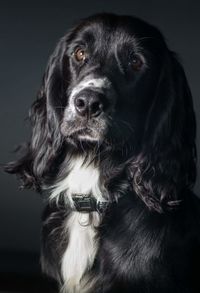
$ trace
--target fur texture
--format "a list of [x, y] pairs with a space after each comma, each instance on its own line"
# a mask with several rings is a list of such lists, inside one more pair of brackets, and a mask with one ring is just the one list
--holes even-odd
[[[183, 69], [174, 53], [169, 50], [161, 33], [154, 27], [134, 17], [109, 14], [100, 14], [88, 18], [82, 21], [60, 40], [49, 61], [37, 99], [33, 104], [29, 114], [32, 127], [32, 135], [30, 140], [21, 150], [22, 155], [19, 159], [6, 165], [6, 171], [17, 174], [23, 188], [34, 188], [43, 194], [47, 201], [43, 217], [41, 260], [43, 271], [57, 280], [63, 292], [88, 293], [92, 292], [99, 293], [135, 292], [142, 293], [196, 293], [200, 292], [198, 269], [200, 260], [199, 217], [200, 208], [199, 199], [191, 192], [196, 178], [196, 149], [195, 145], [196, 125], [191, 94]], [[80, 213], [74, 211], [73, 194], [82, 194], [91, 196], [99, 200], [109, 201], [110, 205], [104, 213]]]

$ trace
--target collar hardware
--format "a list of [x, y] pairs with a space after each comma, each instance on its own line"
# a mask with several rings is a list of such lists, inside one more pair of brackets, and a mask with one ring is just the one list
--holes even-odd
[[82, 195], [76, 194], [72, 196], [73, 201], [75, 210], [79, 212], [91, 212], [96, 211], [99, 213], [103, 213], [108, 208], [109, 204], [109, 202], [107, 201], [99, 201], [95, 199], [92, 195]]

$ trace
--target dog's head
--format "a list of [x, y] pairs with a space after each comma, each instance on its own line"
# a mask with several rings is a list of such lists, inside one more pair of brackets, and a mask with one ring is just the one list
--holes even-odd
[[130, 142], [136, 145], [143, 132], [146, 118], [155, 93], [161, 61], [165, 54], [164, 49], [164, 43], [156, 30], [138, 20], [128, 17], [119, 17], [108, 15], [92, 17], [83, 22], [72, 32], [64, 38], [59, 46], [63, 46], [63, 55], [58, 66], [66, 66], [62, 73], [62, 79], [66, 82], [60, 103], [57, 96], [50, 97], [55, 101], [57, 99], [57, 106], [63, 107], [64, 111], [61, 111], [61, 131], [63, 136], [67, 139], [75, 141], [79, 140], [96, 142], [101, 143], [111, 143], [115, 146]]
[[195, 179], [195, 121], [191, 96], [183, 70], [175, 56], [168, 48], [160, 32], [154, 27], [136, 18], [128, 16], [119, 16], [107, 14], [91, 16], [81, 22], [60, 40], [54, 52], [50, 58], [38, 98], [31, 108], [30, 117], [33, 128], [31, 142], [27, 145], [25, 155], [18, 161], [7, 166], [8, 171], [19, 174], [25, 186], [39, 185], [44, 178], [61, 159], [64, 146], [69, 145], [76, 148], [82, 144], [86, 144], [92, 149], [96, 144], [104, 149], [126, 151], [126, 159], [129, 152], [129, 170], [134, 182], [134, 189], [149, 206], [159, 210], [158, 203], [167, 198], [168, 202], [176, 197], [179, 192], [193, 183]]

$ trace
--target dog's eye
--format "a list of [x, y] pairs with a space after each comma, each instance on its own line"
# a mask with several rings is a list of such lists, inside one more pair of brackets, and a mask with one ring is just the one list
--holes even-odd
[[75, 54], [73, 54], [76, 61], [79, 62], [85, 61], [86, 57], [86, 53], [84, 49], [80, 48], [77, 48], [74, 53]]
[[143, 62], [142, 58], [138, 55], [134, 54], [131, 59], [130, 63], [133, 69], [133, 70], [138, 71], [142, 68], [144, 62]]

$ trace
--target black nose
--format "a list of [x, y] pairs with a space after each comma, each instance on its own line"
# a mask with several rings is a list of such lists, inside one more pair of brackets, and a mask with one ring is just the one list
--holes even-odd
[[74, 101], [76, 112], [81, 116], [96, 117], [100, 115], [102, 113], [103, 109], [103, 101], [102, 94], [94, 92], [82, 92], [77, 95]]

